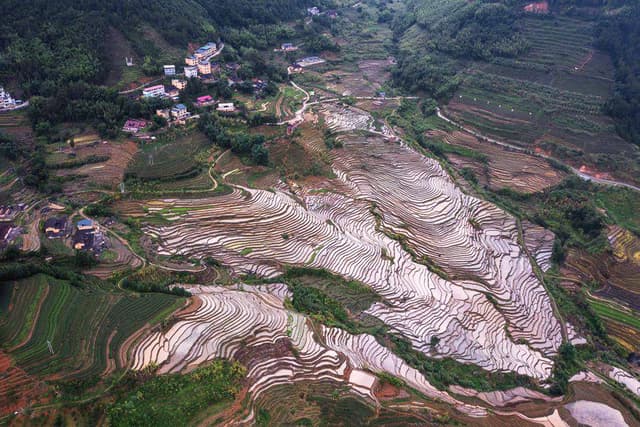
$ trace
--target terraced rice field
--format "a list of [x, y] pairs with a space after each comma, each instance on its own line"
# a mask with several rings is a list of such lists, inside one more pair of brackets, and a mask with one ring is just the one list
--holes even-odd
[[[462, 403], [431, 386], [421, 374], [376, 342], [375, 337], [368, 335], [350, 335], [342, 329], [322, 327], [314, 330], [304, 316], [284, 309], [278, 285], [274, 285], [274, 293], [263, 292], [249, 287], [242, 291], [219, 287], [187, 287], [196, 297], [196, 308], [179, 317], [169, 330], [154, 332], [141, 341], [133, 353], [132, 368], [140, 370], [152, 363], [160, 364], [159, 373], [169, 373], [187, 371], [205, 362], [219, 357], [240, 359], [247, 367], [248, 393], [255, 398], [272, 387], [303, 381], [327, 380], [347, 385], [357, 394], [375, 400], [374, 389], [377, 379], [371, 372], [384, 372], [400, 378], [427, 396], [454, 405], [461, 411], [470, 415], [483, 416], [487, 414], [483, 409]], [[318, 333], [321, 339], [313, 338]]]
[[559, 321], [554, 317], [549, 298], [535, 276], [527, 256], [517, 242], [518, 231], [515, 220], [491, 204], [468, 196], [459, 191], [437, 162], [423, 157], [407, 147], [385, 143], [379, 138], [345, 137], [345, 149], [334, 150], [333, 169], [336, 175], [331, 192], [314, 193], [312, 188], [301, 189], [296, 198], [286, 192], [238, 188], [231, 194], [213, 199], [191, 200], [157, 200], [153, 202], [154, 210], [163, 206], [182, 209], [179, 214], [164, 215], [169, 225], [147, 225], [145, 232], [158, 240], [158, 252], [163, 255], [180, 255], [192, 258], [214, 257], [238, 272], [273, 278], [281, 273], [283, 265], [303, 265], [323, 269], [370, 286], [385, 301], [371, 306], [366, 313], [378, 318], [409, 339], [416, 349], [431, 353], [430, 339], [436, 335], [440, 340], [436, 357], [447, 356], [494, 371], [513, 371], [541, 379], [550, 375], [553, 357], [561, 341]]
[[445, 143], [470, 149], [486, 156], [488, 162], [485, 164], [466, 156], [447, 154], [447, 158], [456, 166], [460, 168], [468, 167], [473, 170], [480, 183], [485, 184], [494, 190], [509, 188], [522, 193], [535, 193], [560, 183], [567, 174], [554, 168], [544, 159], [519, 152], [509, 151], [496, 145], [480, 141], [473, 136], [463, 132], [457, 131], [450, 133], [439, 131], [433, 131], [428, 134], [432, 138], [440, 139]]
[[[67, 282], [41, 275], [13, 283], [9, 310], [0, 314], [0, 340], [5, 351], [29, 374], [48, 379], [73, 378], [86, 378], [123, 367], [126, 362], [126, 355], [120, 355], [119, 351], [125, 341], [148, 321], [176, 308], [181, 300], [165, 294], [146, 294], [138, 296], [126, 296], [121, 293], [111, 293], [95, 287], [84, 289], [72, 286]], [[52, 354], [47, 342], [51, 342]]]

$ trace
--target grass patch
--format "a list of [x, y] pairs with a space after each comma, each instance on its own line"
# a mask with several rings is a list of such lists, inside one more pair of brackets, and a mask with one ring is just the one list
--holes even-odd
[[241, 387], [241, 381], [245, 374], [245, 368], [238, 364], [221, 360], [217, 360], [186, 375], [178, 374], [157, 376], [147, 381], [141, 381], [129, 394], [119, 397], [107, 410], [110, 423], [113, 427], [141, 425], [168, 426], [185, 425], [199, 414], [214, 405], [232, 402]]

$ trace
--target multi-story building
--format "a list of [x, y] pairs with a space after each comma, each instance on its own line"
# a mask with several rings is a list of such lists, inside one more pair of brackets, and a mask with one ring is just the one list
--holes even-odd
[[146, 88], [144, 88], [142, 92], [143, 97], [147, 98], [152, 97], [161, 97], [165, 96], [165, 89], [164, 85], [157, 85]]
[[209, 57], [215, 53], [217, 49], [217, 47], [216, 43], [212, 42], [208, 42], [208, 43], [199, 48], [195, 51], [193, 56], [197, 59], [200, 60], [204, 59]]
[[211, 74], [212, 70], [211, 69], [211, 63], [208, 61], [202, 61], [198, 63], [198, 73], [202, 75], [207, 75]]
[[176, 120], [183, 120], [189, 117], [191, 115], [190, 114], [187, 110], [186, 106], [183, 104], [176, 104], [171, 110], [171, 116]]
[[193, 55], [191, 55], [185, 58], [185, 63], [189, 66], [193, 66], [197, 65], [198, 61], [198, 59]]
[[186, 80], [178, 79], [172, 79], [171, 81], [171, 85], [175, 87], [179, 90], [183, 90], [186, 88], [187, 82]]
[[175, 65], [164, 65], [163, 67], [165, 76], [174, 76], [176, 73], [176, 69]]
[[194, 78], [198, 76], [198, 68], [195, 66], [191, 66], [189, 67], [185, 67], [184, 69], [184, 73], [186, 78]]

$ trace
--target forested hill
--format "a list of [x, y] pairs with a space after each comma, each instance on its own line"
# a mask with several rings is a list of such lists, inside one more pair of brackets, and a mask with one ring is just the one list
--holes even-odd
[[5, 0], [0, 7], [0, 13], [3, 18], [0, 24], [0, 82], [16, 78], [27, 96], [36, 95], [51, 96], [62, 83], [83, 81], [96, 84], [103, 82], [109, 71], [108, 56], [110, 47], [107, 36], [111, 29], [115, 29], [125, 36], [140, 57], [148, 55], [154, 49], [140, 31], [144, 26], [151, 28], [170, 44], [185, 49], [188, 42], [200, 42], [221, 37], [225, 39], [229, 31], [240, 28], [279, 23], [303, 14], [305, 5], [309, 4], [310, 0], [118, 0], [114, 1], [34, 0], [25, 2], [17, 0]]
[[[616, 87], [605, 107], [606, 112], [615, 119], [618, 133], [628, 141], [640, 144], [640, 2], [620, 0], [548, 0], [550, 14], [533, 14], [524, 12], [524, 6], [532, 1], [520, 0], [483, 1], [451, 0], [407, 0], [407, 13], [395, 16], [392, 25], [398, 46], [398, 66], [393, 75], [395, 84], [413, 92], [420, 91], [444, 102], [448, 101], [462, 82], [461, 71], [469, 66], [471, 61], [501, 65], [507, 64], [518, 69], [532, 69], [525, 59], [536, 43], [525, 33], [526, 21], [538, 21], [543, 23], [559, 17], [584, 21], [592, 34], [576, 33], [576, 37], [588, 36], [594, 39], [593, 45], [609, 54], [614, 62]], [[558, 64], [541, 65], [533, 71], [547, 72]]]

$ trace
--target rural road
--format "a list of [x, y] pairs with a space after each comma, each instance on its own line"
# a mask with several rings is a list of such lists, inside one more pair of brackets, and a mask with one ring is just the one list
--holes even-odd
[[439, 107], [436, 108], [437, 116], [441, 119], [470, 134], [481, 140], [485, 141], [513, 150], [554, 161], [558, 162], [572, 171], [576, 175], [584, 180], [604, 185], [627, 188], [635, 191], [640, 192], [640, 187], [620, 181], [610, 179], [598, 178], [587, 174], [553, 157], [538, 153], [533, 153], [529, 150], [509, 143], [488, 137], [461, 124], [444, 115]]

